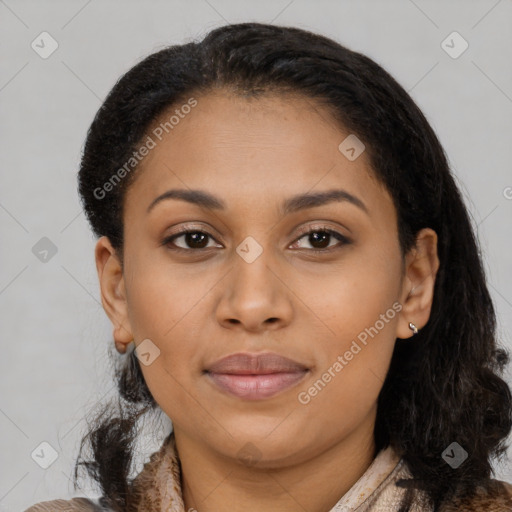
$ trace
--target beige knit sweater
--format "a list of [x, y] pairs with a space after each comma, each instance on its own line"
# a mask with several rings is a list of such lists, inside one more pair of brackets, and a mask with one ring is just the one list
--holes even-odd
[[[395, 485], [400, 478], [408, 479], [412, 477], [403, 459], [399, 458], [392, 447], [380, 451], [372, 463], [360, 478], [329, 512], [398, 512], [401, 499], [406, 491], [403, 487]], [[170, 434], [159, 450], [151, 455], [150, 459], [137, 476], [134, 484], [139, 498], [135, 508], [137, 512], [186, 512], [182, 497], [180, 481], [180, 469], [174, 436]], [[478, 496], [469, 502], [456, 502], [444, 508], [443, 512], [459, 511], [464, 512], [512, 512], [512, 485], [493, 479], [488, 489], [479, 488]], [[106, 512], [111, 509], [101, 507], [98, 502], [83, 498], [76, 498], [69, 500], [57, 500], [42, 502], [29, 508], [24, 512]], [[413, 504], [410, 512], [431, 512], [423, 504]]]

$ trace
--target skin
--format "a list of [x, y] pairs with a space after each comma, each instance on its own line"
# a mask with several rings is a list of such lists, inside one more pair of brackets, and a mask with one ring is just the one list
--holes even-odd
[[[198, 104], [143, 160], [124, 203], [124, 271], [107, 237], [98, 239], [95, 254], [103, 305], [113, 324], [116, 347], [121, 354], [133, 339], [137, 346], [148, 337], [161, 353], [149, 366], [141, 365], [148, 387], [163, 411], [172, 419], [182, 470], [182, 485], [185, 507], [204, 512], [224, 510], [228, 502], [232, 511], [329, 511], [367, 469], [376, 455], [373, 435], [377, 399], [389, 366], [396, 338], [412, 338], [411, 321], [421, 330], [429, 319], [438, 264], [436, 233], [427, 227], [418, 233], [417, 243], [402, 262], [398, 239], [396, 211], [388, 191], [374, 178], [366, 152], [351, 162], [337, 148], [349, 133], [333, 121], [327, 110], [310, 99], [274, 94], [248, 100], [220, 90], [198, 97]], [[206, 365], [231, 353], [273, 351], [307, 365], [310, 371], [298, 385], [259, 402], [226, 395], [213, 386], [202, 372]], [[402, 308], [307, 405], [298, 402], [298, 393], [309, 389], [365, 329], [373, 325], [397, 301]], [[333, 202], [283, 216], [279, 205], [292, 195], [342, 188], [365, 203], [368, 213], [348, 202]], [[226, 209], [212, 211], [181, 200], [170, 199], [159, 202], [148, 214], [146, 209], [157, 196], [172, 188], [205, 190], [226, 202]], [[209, 249], [199, 249], [183, 236], [173, 242], [189, 252], [179, 253], [160, 243], [180, 226], [206, 231], [212, 236], [203, 242]], [[329, 236], [322, 246], [297, 230], [302, 227], [329, 228], [349, 238], [349, 245]], [[264, 251], [254, 262], [248, 264], [235, 250], [248, 235], [254, 238]], [[256, 463], [245, 463], [239, 453], [251, 443], [257, 450]], [[314, 254], [313, 248], [334, 248], [329, 252]]]

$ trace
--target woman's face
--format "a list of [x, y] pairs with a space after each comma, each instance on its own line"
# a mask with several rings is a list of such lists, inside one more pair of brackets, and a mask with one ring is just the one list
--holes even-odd
[[[157, 122], [149, 133], [155, 145], [137, 168], [137, 178], [128, 190], [124, 207], [124, 274], [114, 272], [115, 258], [110, 259], [107, 273], [118, 275], [116, 290], [106, 307], [116, 327], [118, 346], [135, 339], [145, 380], [156, 401], [171, 419], [177, 436], [181, 435], [229, 457], [256, 459], [267, 467], [300, 460], [351, 437], [371, 446], [377, 401], [390, 362], [396, 337], [410, 338], [409, 320], [422, 328], [430, 312], [428, 271], [411, 267], [411, 280], [403, 270], [398, 238], [396, 213], [390, 194], [372, 177], [368, 157], [353, 138], [341, 144], [351, 134], [340, 129], [322, 107], [302, 97], [270, 95], [254, 99], [239, 98], [220, 91], [199, 97], [194, 108], [181, 110], [178, 122], [161, 134]], [[205, 371], [218, 360], [234, 353], [253, 354], [274, 353], [296, 361], [307, 370], [262, 376], [223, 375]], [[168, 194], [172, 190], [191, 195], [194, 190], [212, 198], [203, 204]], [[97, 249], [99, 268], [107, 261], [108, 240], [100, 239]], [[424, 295], [406, 302], [413, 285]], [[191, 235], [178, 234], [179, 229], [191, 230]], [[174, 110], [159, 121], [166, 122]]]

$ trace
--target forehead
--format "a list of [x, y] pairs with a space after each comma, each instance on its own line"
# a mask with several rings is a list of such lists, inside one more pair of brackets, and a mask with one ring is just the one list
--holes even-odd
[[151, 126], [148, 133], [155, 145], [139, 166], [136, 179], [128, 191], [127, 204], [133, 196], [148, 206], [151, 200], [172, 188], [207, 190], [222, 198], [229, 207], [244, 206], [261, 209], [267, 206], [274, 208], [274, 199], [281, 201], [283, 197], [336, 188], [341, 188], [363, 200], [373, 216], [390, 214], [391, 197], [374, 175], [365, 151], [352, 162], [340, 151], [339, 146], [350, 134], [335, 120], [326, 108], [312, 99], [298, 95], [282, 94], [269, 94], [253, 98], [234, 96], [223, 89], [194, 98], [196, 106], [180, 110], [181, 104], [174, 105]]

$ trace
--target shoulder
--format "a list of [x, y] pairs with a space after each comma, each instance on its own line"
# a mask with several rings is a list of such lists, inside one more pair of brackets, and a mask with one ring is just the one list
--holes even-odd
[[459, 499], [454, 500], [449, 506], [442, 510], [448, 512], [453, 512], [462, 510], [466, 512], [479, 512], [483, 511], [490, 512], [512, 512], [512, 484], [507, 482], [491, 479], [486, 486], [481, 485], [477, 487], [475, 495], [471, 498]]
[[104, 507], [87, 498], [74, 498], [70, 500], [66, 500], [60, 499], [42, 502], [36, 504], [25, 510], [24, 512], [108, 512], [110, 509]]

